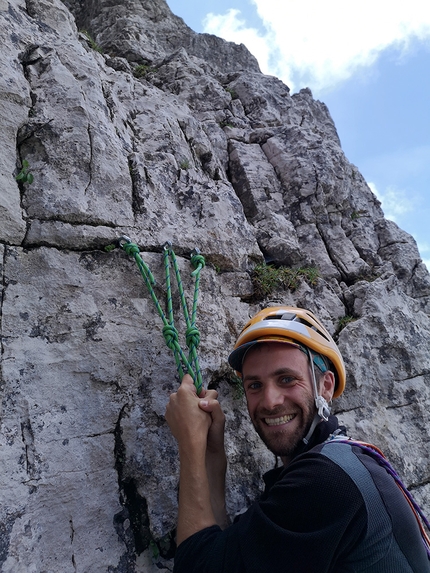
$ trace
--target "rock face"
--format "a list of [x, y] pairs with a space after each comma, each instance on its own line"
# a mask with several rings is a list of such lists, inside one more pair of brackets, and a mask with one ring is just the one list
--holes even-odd
[[[379, 204], [358, 171], [344, 156], [328, 109], [306, 89], [293, 96], [279, 79], [262, 75], [247, 49], [210, 36], [194, 34], [161, 0], [106, 1], [0, 0], [2, 55], [0, 62], [0, 208], [1, 462], [0, 568], [3, 573], [134, 573], [171, 570], [177, 493], [177, 450], [163, 417], [169, 394], [178, 384], [173, 357], [164, 345], [159, 318], [135, 264], [121, 249], [104, 250], [124, 234], [130, 236], [158, 280], [157, 295], [164, 297], [162, 246], [169, 240], [176, 251], [187, 294], [191, 292], [189, 253], [197, 246], [208, 261], [201, 275], [198, 325], [201, 332], [200, 361], [206, 383], [218, 389], [227, 416], [228, 506], [232, 515], [251, 502], [261, 488], [260, 475], [275, 462], [251, 429], [242, 396], [225, 361], [238, 333], [249, 316], [267, 304], [294, 304], [315, 311], [334, 335], [345, 358], [348, 374], [347, 390], [333, 408], [355, 437], [376, 443], [389, 458], [426, 512], [430, 514], [430, 278], [412, 238], [384, 217]], [[313, 285], [303, 280], [293, 290], [280, 287], [260, 299], [251, 278], [255, 265], [265, 262], [296, 268], [317, 267], [320, 275]], [[30, 185], [24, 174], [31, 172], [35, 180]]]

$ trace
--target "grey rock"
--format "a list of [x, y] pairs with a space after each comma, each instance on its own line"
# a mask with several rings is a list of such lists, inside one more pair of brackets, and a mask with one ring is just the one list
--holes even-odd
[[188, 27], [181, 18], [172, 14], [165, 0], [147, 0], [143, 2], [135, 2], [131, 0], [124, 2], [110, 2], [103, 0], [88, 3], [77, 0], [66, 0], [65, 4], [75, 15], [79, 28], [88, 30], [103, 50], [117, 56], [126, 57], [129, 61], [140, 62], [152, 62], [172, 53], [179, 48], [185, 48], [189, 54], [210, 63], [214, 67], [222, 71], [234, 71], [241, 69], [259, 71], [257, 60], [250, 53], [243, 44], [238, 45], [209, 34], [197, 34]]
[[[264, 305], [291, 304], [315, 310], [338, 341], [348, 370], [347, 391], [333, 406], [352, 436], [375, 442], [389, 457], [426, 512], [430, 512], [429, 392], [430, 278], [412, 237], [384, 218], [380, 205], [359, 172], [345, 157], [328, 109], [305, 89], [293, 95], [279, 79], [262, 75], [255, 60], [244, 47], [193, 32], [169, 10], [164, 0], [144, 0], [123, 2], [38, 0], [0, 2], [0, 37], [4, 51], [0, 66], [0, 373], [2, 393], [0, 497], [0, 569], [5, 572], [82, 570], [91, 573], [145, 573], [172, 570], [178, 470], [177, 449], [164, 420], [165, 404], [179, 382], [175, 362], [163, 339], [161, 319], [134, 261], [118, 246], [120, 237], [129, 236], [156, 278], [155, 294], [165, 305], [164, 246], [168, 240], [174, 248], [189, 305], [194, 285], [189, 255], [197, 246], [207, 260], [201, 275], [197, 323], [200, 333], [199, 356], [205, 383], [217, 389], [227, 416], [228, 510], [232, 516], [251, 503], [261, 489], [261, 474], [275, 463], [251, 428], [239, 384], [227, 364], [228, 354], [247, 319]], [[317, 267], [320, 275], [313, 285], [302, 279], [293, 291], [280, 287], [258, 299], [252, 276], [257, 262], [298, 268]], [[177, 288], [173, 280], [173, 304], [182, 346], [185, 331]], [[33, 183], [15, 180], [25, 159], [34, 178]]]
[[15, 178], [22, 166], [21, 159], [17, 151], [17, 134], [21, 124], [25, 121], [31, 103], [29, 89], [19, 59], [19, 46], [13, 40], [3, 44], [2, 55], [0, 62], [0, 116], [2, 120], [2, 128], [0, 132], [0, 143], [2, 151], [0, 155], [0, 225], [3, 240], [13, 244], [22, 241], [25, 231], [25, 223], [21, 207], [20, 189]]

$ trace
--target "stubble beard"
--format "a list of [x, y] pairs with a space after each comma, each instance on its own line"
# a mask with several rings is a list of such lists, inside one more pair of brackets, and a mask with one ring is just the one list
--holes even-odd
[[[277, 432], [272, 431], [269, 433], [265, 431], [267, 427], [260, 417], [256, 420], [252, 420], [255, 429], [265, 445], [274, 454], [280, 457], [291, 458], [301, 444], [303, 439], [307, 434], [312, 424], [316, 413], [315, 408], [315, 403], [313, 398], [309, 397], [305, 408], [300, 414], [302, 419], [300, 424], [292, 434], [287, 427]], [[282, 416], [284, 412], [275, 410], [271, 412], [264, 412], [262, 416]]]

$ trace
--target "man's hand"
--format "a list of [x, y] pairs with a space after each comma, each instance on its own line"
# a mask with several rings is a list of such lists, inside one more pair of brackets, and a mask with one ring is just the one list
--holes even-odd
[[[177, 392], [172, 394], [167, 405], [165, 417], [173, 435], [176, 439], [178, 443], [179, 449], [183, 448], [200, 447], [206, 450], [207, 437], [212, 421], [210, 413], [205, 411], [199, 407], [200, 398], [197, 395], [191, 376], [185, 375]], [[213, 399], [211, 395], [210, 400]]]
[[168, 403], [165, 416], [171, 430], [178, 443], [180, 462], [180, 474], [177, 540], [178, 544], [194, 533], [216, 523], [226, 527], [226, 519], [224, 495], [224, 489], [226, 462], [224, 450], [224, 415], [217, 400], [217, 391], [204, 389], [198, 397], [191, 376], [185, 375], [177, 392], [172, 394]]
[[211, 416], [211, 424], [208, 431], [207, 440], [207, 452], [215, 454], [224, 453], [224, 437], [225, 417], [223, 412], [217, 399], [218, 393], [214, 390], [203, 390], [199, 398], [199, 407]]
[[212, 422], [208, 432], [206, 454], [206, 467], [209, 484], [211, 504], [217, 524], [223, 529], [229, 525], [225, 504], [225, 477], [227, 466], [227, 461], [224, 446], [224, 437], [225, 417], [223, 412], [217, 399], [217, 392], [213, 390], [207, 390], [204, 396], [200, 395], [199, 407], [203, 410], [211, 415]]

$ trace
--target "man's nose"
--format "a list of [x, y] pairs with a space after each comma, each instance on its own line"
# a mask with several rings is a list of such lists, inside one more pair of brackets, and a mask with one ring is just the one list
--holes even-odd
[[265, 409], [271, 410], [280, 405], [284, 402], [284, 398], [283, 394], [281, 390], [277, 385], [273, 384], [267, 384], [264, 390], [263, 399], [263, 404], [262, 404]]

